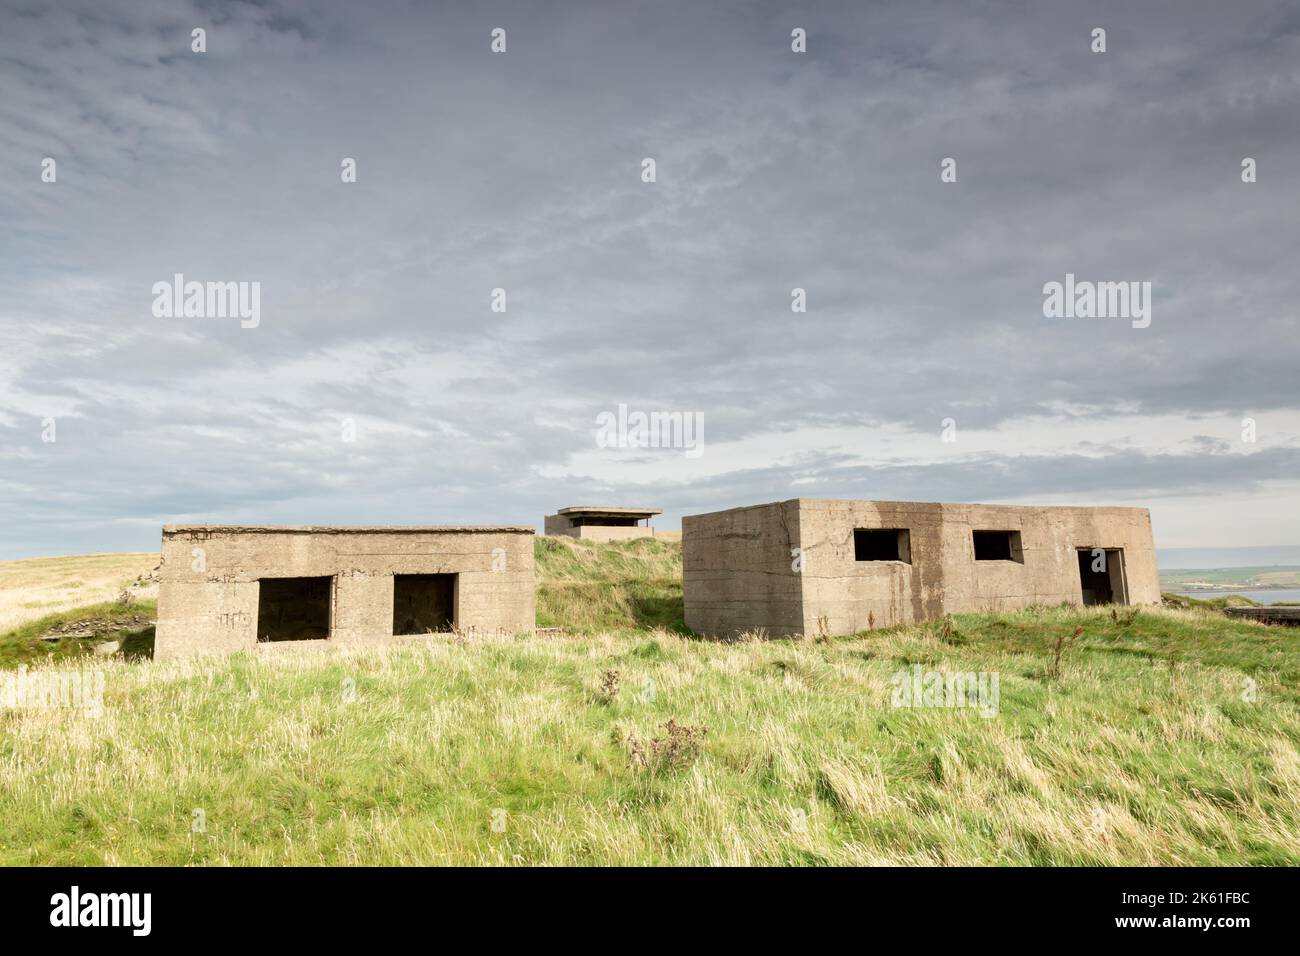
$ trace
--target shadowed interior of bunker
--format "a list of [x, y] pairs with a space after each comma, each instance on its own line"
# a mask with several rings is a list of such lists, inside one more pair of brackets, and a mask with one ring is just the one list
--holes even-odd
[[910, 543], [910, 531], [906, 529], [889, 529], [855, 528], [853, 532], [854, 554], [855, 561], [898, 561], [906, 563], [911, 562]]
[[332, 577], [263, 578], [259, 582], [257, 635], [260, 642], [328, 639], [330, 632], [330, 613]]
[[1114, 603], [1129, 604], [1124, 574], [1123, 549], [1077, 549], [1082, 603], [1086, 606]]
[[406, 635], [452, 631], [455, 625], [456, 574], [394, 575], [393, 635]]
[[1005, 560], [1024, 562], [1020, 531], [973, 530], [972, 535], [974, 558], [978, 561]]

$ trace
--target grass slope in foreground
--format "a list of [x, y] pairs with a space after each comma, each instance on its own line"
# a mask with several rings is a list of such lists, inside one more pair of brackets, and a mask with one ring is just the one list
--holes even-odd
[[[67, 711], [0, 711], [0, 861], [11, 863], [645, 864], [649, 863], [1300, 864], [1300, 660], [1294, 631], [1239, 622], [1202, 610], [1039, 609], [884, 630], [839, 640], [714, 643], [637, 627], [639, 614], [665, 614], [663, 573], [672, 545], [577, 546], [542, 557], [539, 617], [578, 605], [601, 622], [598, 632], [550, 638], [475, 640], [438, 636], [410, 646], [158, 663], [88, 659], [105, 673], [104, 714], [95, 720]], [[1001, 711], [987, 720], [974, 709], [891, 708], [892, 675], [919, 664], [923, 669], [998, 672]], [[608, 574], [620, 567], [610, 598], [570, 584]], [[1064, 647], [1057, 674], [1051, 646], [1080, 627], [1084, 633]]]

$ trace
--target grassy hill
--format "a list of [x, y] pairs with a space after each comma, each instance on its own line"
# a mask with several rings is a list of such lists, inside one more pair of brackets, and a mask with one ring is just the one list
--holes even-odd
[[135, 597], [146, 599], [156, 596], [156, 586], [151, 579], [153, 570], [159, 563], [159, 554], [155, 553], [116, 553], [27, 559], [0, 562], [0, 634], [50, 614], [116, 599], [124, 589], [130, 589]]
[[[1205, 609], [1046, 609], [976, 616], [825, 641], [709, 642], [682, 635], [678, 547], [653, 540], [605, 546], [538, 539], [538, 624], [565, 627], [561, 636], [469, 641], [449, 635], [399, 647], [240, 655], [224, 659], [157, 663], [88, 656], [80, 663], [104, 674], [103, 710], [98, 718], [69, 709], [0, 711], [0, 863], [821, 864], [1300, 864], [1300, 651], [1294, 631], [1232, 621]], [[984, 717], [976, 707], [894, 707], [895, 675], [922, 672], [981, 672], [999, 676], [997, 713]], [[35, 669], [69, 669], [66, 656]]]
[[681, 543], [647, 538], [616, 544], [601, 544], [558, 537], [542, 537], [535, 541], [536, 570], [539, 581], [537, 600], [537, 624], [541, 627], [561, 627], [586, 633], [621, 628], [659, 627], [684, 633], [681, 574]]

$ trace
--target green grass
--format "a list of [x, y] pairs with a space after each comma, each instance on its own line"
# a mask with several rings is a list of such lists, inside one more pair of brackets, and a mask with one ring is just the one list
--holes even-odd
[[544, 627], [563, 627], [575, 631], [588, 632], [621, 628], [656, 627], [685, 633], [682, 598], [680, 542], [645, 538], [624, 542], [601, 544], [561, 537], [546, 537], [535, 540], [535, 556], [539, 585], [537, 597], [537, 625]]
[[[128, 657], [152, 656], [153, 623], [143, 623], [138, 619], [147, 618], [149, 622], [156, 618], [156, 600], [132, 600], [129, 604], [119, 601], [105, 602], [50, 614], [22, 625], [0, 636], [0, 668], [34, 664], [43, 661], [64, 661], [90, 654], [95, 646], [110, 641], [120, 642], [122, 654]], [[89, 632], [88, 637], [62, 636], [56, 642], [41, 639], [59, 626], [83, 621], [87, 626], [77, 630]]]
[[[1300, 864], [1300, 648], [1295, 631], [1230, 620], [1208, 609], [1039, 608], [889, 629], [828, 641], [703, 642], [667, 629], [681, 624], [676, 545], [650, 541], [607, 546], [538, 541], [539, 622], [565, 626], [563, 636], [471, 640], [443, 634], [401, 646], [264, 653], [160, 663], [88, 657], [81, 664], [104, 673], [103, 713], [97, 718], [71, 710], [0, 710], [0, 862], [16, 864], [1155, 864]], [[894, 674], [923, 670], [997, 673], [1000, 693], [995, 717], [967, 708], [892, 707]], [[1064, 639], [1058, 674], [1052, 648]], [[65, 659], [35, 669], [68, 669]]]
[[1243, 595], [1224, 595], [1212, 598], [1196, 598], [1180, 594], [1167, 592], [1162, 594], [1163, 603], [1169, 606], [1183, 608], [1200, 608], [1221, 610], [1226, 607], [1237, 606], [1263, 606], [1262, 603]]

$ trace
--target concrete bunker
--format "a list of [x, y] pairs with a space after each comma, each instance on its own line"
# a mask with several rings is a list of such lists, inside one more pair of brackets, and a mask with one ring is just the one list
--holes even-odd
[[650, 525], [651, 518], [662, 513], [662, 509], [619, 506], [572, 506], [559, 509], [556, 514], [544, 516], [544, 530], [546, 535], [564, 535], [576, 538], [597, 541], [616, 541], [655, 536], [655, 530]]
[[1149, 513], [1141, 508], [1039, 507], [908, 502], [795, 499], [683, 518], [683, 576], [686, 625], [700, 633], [722, 636], [760, 630], [770, 635], [847, 634], [876, 627], [930, 620], [952, 612], [1010, 610], [1037, 604], [1158, 604], [1160, 593]]
[[469, 635], [532, 632], [534, 625], [533, 528], [518, 526], [447, 526], [387, 527], [172, 525], [163, 528], [155, 659], [293, 645], [384, 642], [397, 637], [452, 631]]

